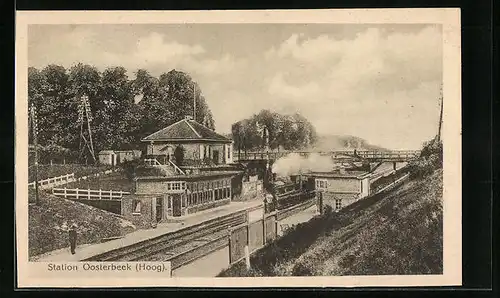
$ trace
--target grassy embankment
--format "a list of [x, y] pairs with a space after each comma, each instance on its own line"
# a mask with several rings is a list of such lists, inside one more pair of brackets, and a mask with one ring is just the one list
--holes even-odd
[[367, 275], [442, 274], [442, 184], [441, 147], [434, 144], [427, 145], [431, 150], [424, 149], [420, 160], [411, 165], [411, 180], [397, 189], [379, 194], [346, 207], [338, 213], [327, 212], [289, 230], [284, 236], [269, 244], [251, 257], [252, 268], [248, 271], [242, 261], [221, 272], [218, 276], [272, 276]]
[[[78, 164], [55, 164], [53, 165], [39, 165], [38, 170], [38, 176], [39, 180], [43, 180], [68, 174], [74, 173], [76, 178], [84, 176], [95, 173], [98, 173], [113, 168], [109, 166], [89, 166]], [[29, 167], [29, 183], [35, 180], [34, 166]]]
[[78, 188], [80, 189], [105, 190], [121, 191], [132, 192], [134, 188], [134, 184], [132, 180], [127, 177], [121, 170], [117, 172], [98, 177], [93, 177], [86, 180], [82, 180], [69, 183], [64, 186], [64, 187], [73, 189]]
[[[37, 255], [62, 248], [69, 247], [68, 233], [67, 229], [74, 221], [78, 226], [78, 245], [95, 243], [99, 243], [105, 238], [120, 236], [133, 231], [136, 228], [129, 222], [112, 213], [80, 203], [56, 197], [44, 191], [40, 191], [40, 205], [29, 204], [29, 221], [28, 225], [29, 233], [29, 254], [30, 258]], [[34, 191], [30, 189], [30, 197], [34, 196]]]

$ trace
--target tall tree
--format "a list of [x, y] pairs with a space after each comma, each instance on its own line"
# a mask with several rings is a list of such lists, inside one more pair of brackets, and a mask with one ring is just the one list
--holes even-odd
[[135, 112], [131, 109], [134, 104], [134, 97], [131, 91], [132, 87], [127, 77], [125, 68], [121, 67], [107, 68], [102, 75], [101, 87], [97, 98], [100, 100], [95, 102], [95, 122], [94, 122], [96, 133], [95, 138], [98, 149], [120, 148], [125, 144], [131, 143], [132, 141], [127, 134], [128, 130], [132, 129], [129, 114]]
[[267, 110], [262, 111], [248, 119], [237, 122], [232, 126], [232, 134], [235, 141], [235, 147], [250, 150], [263, 149], [265, 144], [264, 135], [264, 131], [267, 131], [269, 139], [269, 144], [272, 150], [281, 147], [287, 150], [302, 149], [312, 145], [316, 142], [317, 138], [316, 132], [314, 126], [305, 118], [299, 114], [289, 115], [283, 115]]

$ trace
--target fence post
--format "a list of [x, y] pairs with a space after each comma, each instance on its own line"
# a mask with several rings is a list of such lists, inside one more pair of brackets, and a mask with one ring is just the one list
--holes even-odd
[[[64, 197], [66, 200], [67, 196], [67, 190], [65, 186], [64, 191]], [[78, 193], [78, 188], [77, 190], [77, 195]]]
[[99, 189], [99, 199], [102, 199], [102, 189]]
[[228, 242], [229, 258], [229, 262], [230, 266], [232, 264], [232, 260], [231, 247], [232, 246], [231, 243], [231, 228], [228, 228]]
[[112, 190], [110, 190], [109, 193], [110, 199], [112, 199]]
[[245, 248], [245, 261], [247, 270], [250, 270], [251, 267], [250, 264], [249, 247], [249, 245], [246, 245]]
[[263, 216], [263, 230], [262, 228], [263, 232], [263, 245], [267, 244], [266, 243], [266, 216], [265, 210], [264, 209]]
[[88, 200], [91, 200], [90, 194], [90, 190], [88, 187], [87, 192], [87, 196]]

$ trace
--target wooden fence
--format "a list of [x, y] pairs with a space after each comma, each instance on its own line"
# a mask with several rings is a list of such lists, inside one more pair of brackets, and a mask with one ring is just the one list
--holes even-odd
[[265, 245], [270, 241], [274, 240], [277, 236], [278, 226], [278, 218], [276, 212], [265, 214], [262, 208], [262, 218], [253, 220], [249, 216], [247, 222], [241, 225], [231, 228], [229, 234], [229, 263], [232, 264], [239, 262], [246, 257], [246, 249], [248, 249], [248, 253], [252, 254]]
[[[72, 182], [90, 179], [92, 178], [110, 174], [114, 172], [118, 171], [118, 169], [110, 170], [106, 170], [102, 172], [91, 174], [84, 176], [76, 178], [74, 173], [67, 174], [38, 181], [39, 187], [43, 189], [49, 189], [58, 186], [64, 185]], [[28, 183], [28, 188], [35, 188], [35, 181]]]
[[[72, 174], [61, 175], [63, 176], [54, 177], [42, 180], [39, 180], [38, 183], [39, 187], [43, 189], [50, 188], [54, 186], [57, 186], [65, 184], [76, 181], [74, 173], [70, 173]], [[28, 187], [35, 188], [35, 181], [28, 183]]]
[[52, 193], [56, 196], [71, 199], [80, 200], [78, 199], [85, 200], [120, 200], [125, 195], [131, 194], [129, 192], [108, 190], [110, 191], [104, 190], [78, 189], [57, 188], [53, 188]]

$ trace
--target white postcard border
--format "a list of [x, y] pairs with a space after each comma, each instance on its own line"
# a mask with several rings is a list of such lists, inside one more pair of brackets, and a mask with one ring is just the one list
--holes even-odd
[[[183, 287], [363, 287], [396, 286], [441, 286], [461, 285], [462, 281], [461, 197], [461, 113], [460, 10], [456, 8], [446, 8], [432, 9], [405, 9], [301, 10], [249, 11], [18, 11], [16, 15], [16, 65], [15, 176], [15, 203], [18, 287], [55, 287], [59, 288], [86, 287], [166, 287], [170, 286]], [[364, 23], [380, 24], [389, 23], [408, 24], [412, 23], [443, 24], [443, 85], [444, 107], [443, 123], [444, 165], [443, 185], [444, 193], [443, 275], [373, 276], [234, 278], [140, 278], [134, 275], [129, 278], [69, 278], [47, 279], [33, 277], [33, 273], [40, 269], [40, 263], [28, 262], [28, 212], [27, 195], [28, 169], [27, 76], [27, 29], [29, 24], [166, 24], [169, 23], [300, 23], [349, 24]]]

